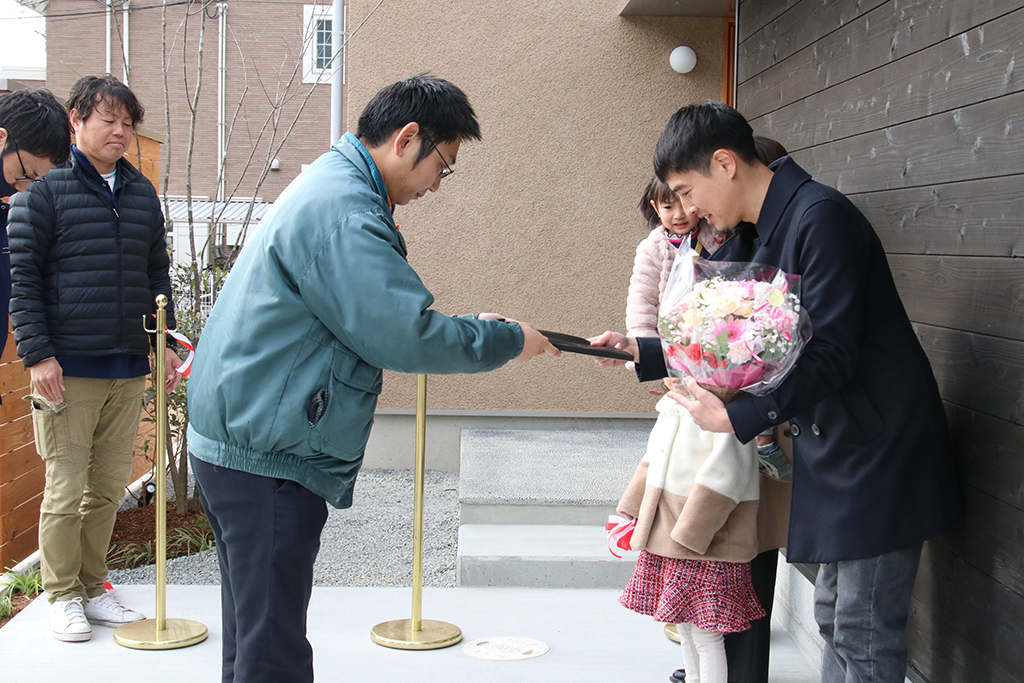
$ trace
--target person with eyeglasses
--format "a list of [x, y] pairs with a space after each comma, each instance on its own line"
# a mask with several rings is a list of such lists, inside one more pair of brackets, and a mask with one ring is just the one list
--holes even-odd
[[0, 354], [6, 344], [11, 283], [10, 254], [6, 227], [9, 209], [8, 199], [16, 193], [26, 190], [32, 182], [42, 181], [51, 168], [66, 163], [70, 154], [70, 127], [66, 111], [48, 90], [26, 90], [0, 94], [0, 185], [0, 318], [2, 325], [4, 343], [0, 345]]
[[[190, 461], [215, 538], [221, 575], [223, 682], [305, 683], [313, 680], [313, 651], [306, 637], [306, 616], [313, 584], [313, 569], [329, 505], [348, 509], [382, 387], [382, 368], [410, 374], [477, 373], [558, 351], [532, 326], [490, 315], [449, 316], [430, 308], [434, 298], [407, 260], [407, 247], [392, 212], [438, 189], [451, 174], [463, 141], [480, 139], [480, 128], [465, 92], [443, 79], [421, 74], [393, 84], [376, 93], [360, 116], [356, 133], [347, 133], [288, 185], [235, 263], [205, 325], [188, 384], [189, 424], [187, 438]], [[343, 604], [337, 606], [339, 618], [346, 618]]]
[[[154, 313], [156, 296], [172, 297], [163, 215], [154, 186], [125, 157], [145, 110], [128, 86], [109, 76], [84, 76], [73, 85], [66, 107], [75, 135], [71, 164], [53, 171], [14, 199], [10, 213], [12, 276], [11, 318], [19, 356], [30, 374], [33, 425], [37, 450], [45, 465], [46, 486], [41, 503], [39, 537], [42, 586], [50, 603], [49, 624], [54, 639], [70, 642], [90, 640], [93, 625], [113, 627], [145, 618], [105, 591], [107, 572], [105, 558], [119, 503], [130, 480], [134, 447], [150, 363], [151, 339], [143, 320]], [[159, 371], [168, 377], [168, 394], [178, 385], [180, 360], [172, 351]], [[173, 302], [168, 307], [168, 327], [174, 329]]]

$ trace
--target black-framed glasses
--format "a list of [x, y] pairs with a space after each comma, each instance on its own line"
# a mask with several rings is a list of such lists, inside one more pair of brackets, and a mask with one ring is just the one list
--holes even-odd
[[29, 177], [28, 175], [22, 159], [20, 156], [20, 151], [12, 137], [8, 137], [10, 144], [14, 147], [16, 155], [17, 156], [22, 169], [23, 175], [14, 179], [15, 182], [27, 181], [31, 183], [36, 182], [42, 182], [46, 179], [43, 177]]
[[429, 142], [434, 151], [436, 151], [444, 164], [444, 168], [440, 173], [440, 178], [445, 179], [454, 173], [454, 171], [450, 166], [430, 136], [424, 131], [420, 129], [420, 135]]

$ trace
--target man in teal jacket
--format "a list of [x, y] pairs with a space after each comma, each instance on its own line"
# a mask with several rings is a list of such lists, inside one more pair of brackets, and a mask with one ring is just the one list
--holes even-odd
[[494, 370], [509, 361], [559, 352], [531, 326], [510, 321], [447, 316], [430, 309], [433, 298], [406, 259], [406, 247], [391, 210], [439, 189], [441, 179], [450, 174], [462, 139], [480, 139], [479, 124], [464, 92], [445, 80], [417, 75], [381, 90], [361, 114], [356, 135], [348, 133], [286, 188], [234, 265], [203, 332], [188, 388], [190, 458], [216, 539], [222, 579], [223, 681], [239, 683], [313, 681], [312, 650], [305, 636], [305, 622], [320, 534], [327, 517], [325, 501], [338, 508], [349, 507], [381, 384], [382, 368], [408, 373], [470, 373]]

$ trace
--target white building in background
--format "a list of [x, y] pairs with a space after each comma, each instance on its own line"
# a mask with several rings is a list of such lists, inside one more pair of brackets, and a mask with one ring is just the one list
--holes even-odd
[[[207, 197], [194, 197], [192, 204], [192, 217], [195, 245], [199, 263], [204, 265], [221, 264], [253, 234], [272, 204], [261, 199], [240, 198], [225, 202], [212, 201]], [[188, 203], [183, 197], [170, 196], [167, 202], [166, 228], [168, 246], [171, 250], [173, 267], [191, 262], [191, 251], [188, 215]]]

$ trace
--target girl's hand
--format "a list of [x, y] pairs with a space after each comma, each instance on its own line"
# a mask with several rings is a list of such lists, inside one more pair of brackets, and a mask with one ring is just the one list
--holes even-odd
[[[610, 331], [607, 331], [599, 335], [588, 339], [592, 346], [607, 346], [628, 351], [633, 356], [634, 362], [639, 360], [638, 355], [638, 347], [635, 338], [630, 337]], [[607, 368], [625, 365], [626, 361], [616, 359], [596, 357], [595, 362], [601, 367]]]

